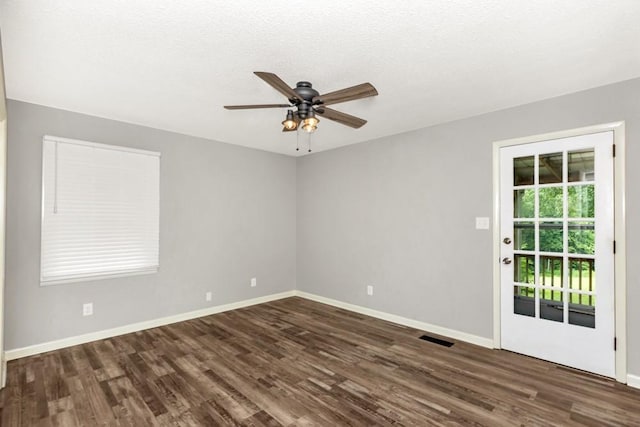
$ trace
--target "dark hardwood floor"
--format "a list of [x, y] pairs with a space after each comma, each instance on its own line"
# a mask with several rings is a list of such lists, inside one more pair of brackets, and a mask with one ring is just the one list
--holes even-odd
[[103, 425], [149, 426], [156, 425], [201, 426], [229, 425], [264, 426], [297, 425], [411, 425], [560, 426], [579, 425], [602, 426], [613, 425], [640, 426], [640, 391], [603, 378], [504, 351], [490, 350], [459, 342], [449, 348], [418, 339], [422, 332], [299, 298], [287, 299], [42, 354], [9, 362], [7, 387], [0, 393], [1, 426], [80, 426]]

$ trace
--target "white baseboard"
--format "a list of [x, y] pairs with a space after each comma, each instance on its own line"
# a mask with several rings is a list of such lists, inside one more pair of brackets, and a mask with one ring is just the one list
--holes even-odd
[[114, 328], [85, 334], [20, 348], [5, 351], [5, 360], [8, 361], [42, 353], [94, 341], [108, 338], [183, 321], [250, 306], [294, 296], [296, 291], [287, 291], [281, 293], [264, 296], [232, 303], [211, 307], [171, 316], [136, 323]]
[[[295, 296], [322, 303], [354, 312], [458, 340], [488, 348], [494, 348], [493, 339], [479, 336], [435, 325], [348, 303], [297, 290], [284, 292], [212, 307], [157, 319], [137, 323], [48, 342], [26, 347], [8, 350], [4, 352], [4, 359], [1, 368], [6, 369], [6, 361], [13, 360], [63, 348], [162, 326], [201, 317]], [[640, 375], [627, 374], [627, 386], [640, 389]]]
[[[493, 339], [486, 338], [399, 316], [348, 303], [343, 302], [297, 290], [293, 290], [223, 305], [216, 306], [180, 314], [136, 323], [119, 327], [56, 340], [26, 347], [8, 350], [4, 353], [5, 361], [13, 360], [55, 350], [152, 328], [241, 308], [289, 297], [296, 296], [388, 321], [488, 348], [493, 348]], [[640, 377], [636, 377], [636, 382], [640, 385]], [[632, 382], [630, 378], [629, 382], [630, 386]]]
[[627, 385], [631, 387], [638, 388], [640, 389], [640, 376], [637, 375], [627, 374]]
[[344, 309], [391, 322], [406, 326], [469, 343], [488, 348], [494, 348], [494, 343], [492, 338], [487, 338], [459, 331], [438, 326], [372, 309], [335, 300], [301, 291], [294, 291], [296, 296]]

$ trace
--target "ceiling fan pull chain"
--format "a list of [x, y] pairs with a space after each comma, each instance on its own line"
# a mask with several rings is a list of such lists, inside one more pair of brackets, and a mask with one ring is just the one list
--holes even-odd
[[310, 153], [312, 151], [311, 148], [311, 135], [313, 134], [309, 133], [308, 134], [308, 152]]
[[296, 151], [299, 151], [299, 133], [300, 135], [299, 128], [296, 132]]

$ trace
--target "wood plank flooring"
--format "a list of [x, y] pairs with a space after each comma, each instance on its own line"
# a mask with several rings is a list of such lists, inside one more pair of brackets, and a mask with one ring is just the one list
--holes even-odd
[[418, 339], [423, 332], [299, 298], [291, 298], [42, 354], [8, 363], [8, 385], [0, 394], [1, 426], [206, 426], [229, 425], [260, 426], [318, 425], [323, 426], [361, 425], [570, 426], [640, 426], [640, 391], [603, 378], [504, 351], [490, 350], [459, 342], [449, 348]]

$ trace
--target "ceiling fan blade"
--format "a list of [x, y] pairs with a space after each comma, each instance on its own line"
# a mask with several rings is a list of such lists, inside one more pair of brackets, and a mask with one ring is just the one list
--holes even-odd
[[361, 127], [368, 122], [363, 119], [323, 106], [319, 106], [314, 110], [317, 114], [324, 118], [335, 121], [339, 123], [356, 129]]
[[369, 83], [364, 83], [354, 86], [325, 94], [313, 98], [313, 102], [319, 101], [324, 105], [329, 105], [378, 95], [378, 93], [374, 86]]
[[287, 99], [296, 99], [300, 101], [303, 101], [299, 95], [280, 78], [276, 75], [272, 73], [266, 72], [254, 72], [258, 77], [287, 97]]
[[292, 106], [289, 104], [261, 104], [257, 105], [238, 105], [224, 106], [225, 109], [231, 110], [248, 109], [271, 108], [289, 108]]

